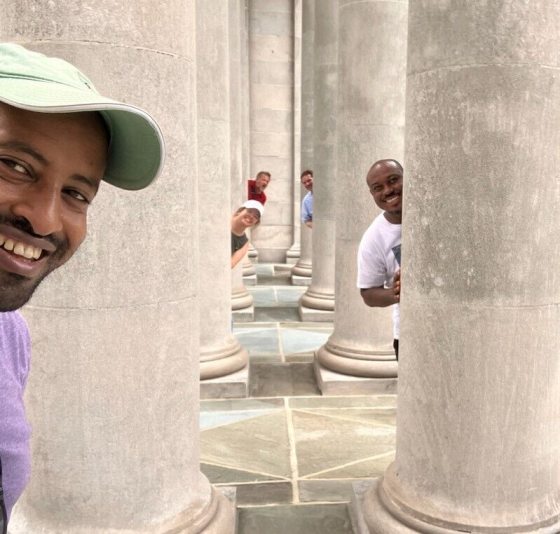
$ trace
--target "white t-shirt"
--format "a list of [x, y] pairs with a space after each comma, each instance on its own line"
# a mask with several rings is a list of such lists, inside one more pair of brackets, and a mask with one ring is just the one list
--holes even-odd
[[[374, 220], [362, 237], [358, 251], [358, 267], [357, 288], [364, 289], [383, 286], [389, 288], [393, 286], [393, 279], [395, 274], [400, 268], [401, 228], [401, 224], [393, 224], [388, 221], [382, 212]], [[399, 304], [393, 304], [393, 331], [394, 339], [399, 339]]]

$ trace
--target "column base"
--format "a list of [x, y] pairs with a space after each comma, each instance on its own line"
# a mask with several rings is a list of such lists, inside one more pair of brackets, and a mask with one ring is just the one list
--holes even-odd
[[295, 265], [299, 259], [301, 254], [300, 243], [294, 243], [291, 248], [286, 251], [286, 258], [285, 263], [291, 265]]
[[248, 394], [249, 367], [247, 366], [233, 373], [220, 377], [203, 380], [200, 383], [200, 399], [207, 399], [247, 398]]
[[253, 303], [253, 299], [252, 295], [248, 292], [244, 286], [242, 286], [233, 290], [232, 295], [232, 310], [235, 311], [241, 310], [252, 307]]
[[312, 261], [307, 262], [300, 259], [292, 269], [292, 275], [294, 275], [311, 278], [312, 274]]
[[311, 276], [300, 276], [293, 274], [292, 273], [291, 280], [292, 285], [297, 286], [310, 286], [312, 280]]
[[207, 349], [201, 346], [200, 361], [200, 379], [203, 380], [227, 376], [242, 369], [247, 366], [248, 358], [248, 353], [233, 336], [230, 336], [223, 345], [216, 348]]
[[393, 349], [383, 350], [368, 350], [358, 351], [337, 345], [332, 340], [332, 335], [328, 342], [317, 350], [315, 354], [316, 359], [325, 368], [336, 373], [358, 377], [362, 377], [374, 379], [392, 379], [397, 377], [398, 371], [398, 365]]
[[334, 322], [334, 310], [324, 310], [305, 307], [300, 304], [298, 308], [300, 320], [303, 322]]
[[392, 501], [383, 488], [383, 477], [370, 482], [358, 482], [353, 485], [354, 493], [350, 507], [352, 518], [356, 526], [358, 534], [456, 534], [464, 533], [481, 534], [558, 534], [560, 530], [560, 518], [554, 518], [546, 524], [504, 527], [490, 527], [452, 523], [433, 518], [434, 523], [429, 523], [415, 516], [407, 509]]
[[334, 293], [322, 293], [317, 291], [311, 286], [302, 296], [299, 302], [300, 306], [318, 310], [333, 311], [334, 313], [335, 301]]
[[10, 534], [27, 534], [31, 532], [45, 534], [57, 534], [63, 532], [86, 532], [90, 534], [224, 534], [236, 534], [236, 520], [235, 488], [223, 488], [217, 489], [211, 486], [211, 494], [210, 501], [201, 509], [194, 511], [190, 508], [180, 513], [172, 519], [163, 523], [129, 528], [113, 528], [92, 526], [88, 525], [80, 526], [75, 523], [71, 525], [66, 524], [50, 523], [44, 518], [25, 515], [19, 512], [14, 515], [10, 523]]
[[256, 275], [256, 271], [255, 266], [246, 255], [245, 258], [242, 264], [242, 274], [243, 278], [251, 276]]
[[317, 357], [317, 353], [315, 353], [314, 364], [314, 370], [318, 386], [322, 395], [335, 396], [381, 394], [397, 394], [397, 380], [396, 376], [392, 378], [373, 378], [337, 373], [322, 366]]

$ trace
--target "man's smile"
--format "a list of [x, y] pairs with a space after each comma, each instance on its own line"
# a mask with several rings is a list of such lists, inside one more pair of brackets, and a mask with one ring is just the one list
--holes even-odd
[[29, 278], [33, 278], [39, 275], [45, 268], [45, 264], [49, 256], [57, 250], [57, 246], [49, 240], [44, 238], [34, 236], [10, 224], [2, 223], [0, 226], [0, 269], [7, 272]]
[[15, 255], [22, 256], [27, 259], [38, 260], [40, 257], [43, 251], [41, 248], [32, 245], [28, 245], [19, 241], [15, 241], [12, 239], [7, 237], [0, 233], [0, 246], [7, 251], [11, 252]]

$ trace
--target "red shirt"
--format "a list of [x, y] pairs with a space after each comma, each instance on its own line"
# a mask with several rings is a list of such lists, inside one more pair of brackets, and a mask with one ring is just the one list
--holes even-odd
[[255, 200], [260, 202], [264, 205], [265, 204], [267, 199], [266, 195], [264, 191], [259, 193], [255, 191], [256, 181], [254, 180], [248, 180], [248, 200]]

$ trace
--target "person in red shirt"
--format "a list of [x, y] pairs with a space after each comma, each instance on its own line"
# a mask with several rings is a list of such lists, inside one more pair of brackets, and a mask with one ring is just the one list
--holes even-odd
[[256, 176], [256, 180], [248, 180], [248, 200], [255, 200], [259, 202], [264, 205], [267, 199], [266, 195], [264, 192], [269, 183], [271, 178], [271, 174], [266, 171], [260, 171]]

